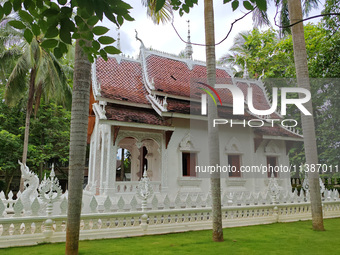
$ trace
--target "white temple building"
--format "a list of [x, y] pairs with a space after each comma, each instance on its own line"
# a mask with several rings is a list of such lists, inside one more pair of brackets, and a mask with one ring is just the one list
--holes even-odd
[[[106, 63], [103, 59], [98, 59], [92, 66], [92, 95], [89, 134], [90, 151], [88, 181], [84, 194], [115, 197], [134, 195], [145, 167], [156, 195], [174, 197], [179, 196], [206, 194], [210, 193], [210, 181], [207, 175], [203, 177], [196, 172], [197, 166], [204, 166], [208, 160], [207, 116], [201, 114], [201, 90], [197, 81], [204, 81], [206, 77], [206, 67], [204, 62], [192, 60], [192, 48], [186, 47], [186, 58], [146, 49], [141, 41], [139, 59], [134, 59], [119, 55], [111, 56]], [[267, 123], [266, 119], [284, 119], [277, 111], [269, 116], [256, 116], [249, 111], [246, 103], [244, 116], [232, 115], [233, 105], [231, 93], [220, 93], [223, 105], [218, 105], [218, 118], [239, 121], [255, 119], [262, 120], [267, 124], [261, 127], [253, 127], [238, 125], [220, 125], [219, 130], [220, 154], [221, 166], [233, 166], [238, 171], [222, 174], [221, 185], [222, 193], [235, 192], [259, 192], [267, 189], [271, 173], [262, 173], [240, 172], [240, 166], [289, 166], [288, 152], [294, 142], [302, 142], [302, 136], [276, 122], [273, 127]], [[258, 109], [269, 109], [271, 105], [262, 82], [257, 80], [235, 78], [226, 67], [216, 67], [216, 82], [236, 85], [246, 95], [248, 87], [253, 88], [253, 105]], [[290, 172], [272, 173], [282, 190], [291, 190]], [[122, 170], [121, 149], [124, 149], [125, 157], [129, 158], [130, 165], [128, 169]]]

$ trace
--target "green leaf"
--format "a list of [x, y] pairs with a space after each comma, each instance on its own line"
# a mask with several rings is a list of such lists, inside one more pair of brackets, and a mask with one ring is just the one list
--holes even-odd
[[46, 39], [48, 40], [44, 40], [41, 44], [41, 47], [46, 48], [53, 48], [57, 46], [58, 45], [58, 41], [55, 39]]
[[27, 11], [28, 10], [32, 3], [32, 0], [24, 0], [24, 7]]
[[33, 21], [33, 17], [27, 12], [23, 10], [19, 10], [19, 15], [22, 19], [23, 20], [29, 23], [32, 23]]
[[96, 41], [92, 41], [92, 47], [96, 50], [98, 51], [100, 48], [100, 44]]
[[88, 41], [92, 41], [93, 39], [93, 33], [90, 31], [86, 31], [85, 33], [84, 31], [81, 35], [82, 38], [88, 40]]
[[105, 50], [101, 49], [100, 51], [100, 55], [106, 62], [108, 58], [107, 55], [107, 54]]
[[30, 43], [31, 43], [33, 38], [33, 34], [29, 29], [25, 29], [24, 33], [24, 37], [27, 42]]
[[56, 58], [61, 58], [63, 54], [62, 53], [60, 49], [60, 48], [57, 47], [53, 49], [55, 50], [53, 51]]
[[254, 8], [250, 2], [246, 1], [243, 2], [244, 7], [248, 10], [253, 10]]
[[123, 15], [124, 19], [128, 21], [134, 21], [134, 18], [132, 17], [127, 13]]
[[99, 20], [100, 19], [96, 16], [94, 16], [90, 17], [87, 21], [87, 24], [90, 26], [94, 26]]
[[61, 13], [62, 14], [69, 18], [71, 18], [72, 14], [72, 9], [69, 7], [63, 7], [60, 9]]
[[85, 45], [85, 41], [83, 40], [79, 40], [79, 46], [83, 47]]
[[104, 48], [104, 49], [107, 53], [112, 54], [117, 54], [121, 53], [121, 51], [113, 46], [107, 46], [105, 47]]
[[89, 63], [94, 63], [94, 58], [92, 54], [91, 53], [87, 54], [88, 58], [88, 60], [91, 62]]
[[21, 9], [21, 0], [14, 0], [13, 3], [13, 7], [14, 11], [19, 11], [17, 10]]
[[67, 0], [58, 0], [58, 3], [61, 5], [65, 5], [67, 2]]
[[9, 24], [13, 27], [17, 29], [23, 29], [27, 27], [20, 21], [14, 20], [10, 21], [9, 20]]
[[256, 4], [260, 10], [265, 11], [267, 11], [267, 1], [265, 0], [256, 0]]
[[36, 4], [39, 9], [43, 7], [43, 0], [36, 0]]
[[87, 20], [88, 19], [92, 16], [93, 15], [91, 15], [87, 12], [88, 11], [84, 9], [80, 9], [78, 12], [78, 13], [82, 18]]
[[238, 0], [234, 0], [232, 3], [232, 8], [234, 12], [239, 6], [239, 1]]
[[109, 30], [109, 29], [103, 26], [97, 26], [93, 28], [92, 31], [94, 34], [100, 36], [98, 35], [102, 35], [108, 32]]
[[224, 0], [223, 3], [225, 4], [231, 2], [233, 0]]
[[110, 44], [114, 42], [115, 40], [112, 38], [108, 36], [102, 36], [98, 38], [98, 41], [102, 44]]
[[78, 27], [83, 24], [84, 24], [84, 21], [80, 16], [76, 15], [74, 19], [75, 19], [76, 24]]
[[59, 40], [59, 45], [58, 46], [62, 54], [63, 53], [67, 53], [68, 51], [66, 44], [60, 41]]
[[71, 32], [65, 29], [60, 29], [60, 39], [67, 44], [72, 44], [71, 36]]
[[120, 26], [123, 24], [124, 20], [122, 16], [117, 16], [117, 20]]
[[116, 20], [115, 16], [109, 11], [108, 10], [104, 10], [105, 15], [107, 18], [118, 26], [119, 25]]
[[189, 13], [189, 6], [184, 4], [183, 3], [182, 8], [186, 13]]
[[155, 12], [159, 12], [157, 11], [161, 10], [165, 3], [165, 0], [156, 0]]
[[65, 29], [69, 31], [75, 31], [75, 26], [73, 22], [68, 18], [62, 18], [64, 19], [60, 19], [60, 21], [61, 29]]
[[12, 5], [10, 1], [8, 1], [3, 5], [3, 9], [4, 13], [6, 16], [10, 14], [12, 10]]
[[55, 27], [52, 26], [48, 28], [45, 34], [45, 37], [48, 38], [52, 38], [58, 36], [59, 32], [59, 30]]
[[49, 27], [47, 22], [46, 21], [41, 19], [41, 20], [38, 21], [38, 24], [41, 29], [45, 34], [46, 32], [47, 31]]
[[40, 34], [40, 28], [37, 24], [33, 24], [31, 25], [33, 33], [35, 36], [39, 36]]
[[55, 9], [51, 8], [50, 8], [46, 10], [42, 13], [43, 16], [48, 17], [55, 16], [59, 14], [59, 11]]
[[0, 4], [0, 20], [1, 20], [4, 14], [3, 8]]
[[73, 39], [79, 39], [80, 38], [80, 34], [78, 33], [73, 33], [72, 38]]

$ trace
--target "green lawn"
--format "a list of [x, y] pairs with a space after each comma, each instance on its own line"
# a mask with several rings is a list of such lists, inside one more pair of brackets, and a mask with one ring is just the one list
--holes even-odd
[[[211, 240], [211, 231], [200, 231], [175, 234], [102, 240], [92, 241], [84, 241], [80, 242], [80, 254], [98, 255], [103, 254], [149, 254], [155, 254], [159, 255], [168, 254], [227, 254], [301, 254], [340, 254], [340, 218], [325, 220], [326, 232], [316, 232], [311, 229], [311, 221], [288, 223], [281, 223], [266, 225], [232, 228], [224, 229], [224, 235], [225, 241], [221, 243], [213, 243]], [[64, 253], [64, 243], [58, 244], [47, 244], [30, 247], [24, 247], [0, 249], [0, 255], [18, 255], [22, 254], [29, 255], [41, 255], [45, 254], [50, 255], [59, 255]]]

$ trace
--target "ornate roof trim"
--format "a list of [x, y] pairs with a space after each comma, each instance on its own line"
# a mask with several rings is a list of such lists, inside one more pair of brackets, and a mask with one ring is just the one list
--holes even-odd
[[93, 64], [92, 62], [91, 71], [92, 87], [93, 93], [95, 100], [99, 100], [96, 98], [101, 96], [101, 90], [99, 81], [97, 80], [96, 69], [96, 60], [94, 60]]
[[93, 109], [95, 113], [99, 118], [101, 120], [106, 120], [107, 118], [105, 114], [106, 114], [105, 110], [105, 106], [104, 104], [102, 109], [98, 103], [94, 103], [93, 105]]

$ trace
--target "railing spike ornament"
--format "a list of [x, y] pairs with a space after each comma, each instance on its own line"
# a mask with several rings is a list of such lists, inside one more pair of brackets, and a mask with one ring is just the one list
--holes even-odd
[[147, 221], [148, 216], [147, 216], [146, 212], [147, 204], [147, 199], [151, 197], [153, 193], [153, 190], [148, 177], [147, 178], [147, 173], [146, 166], [144, 166], [144, 171], [143, 176], [140, 181], [137, 190], [137, 195], [142, 201], [142, 206], [141, 206], [143, 214], [141, 218], [142, 219], [141, 224], [142, 229], [145, 231], [146, 231], [148, 226]]
[[55, 178], [54, 165], [53, 163], [52, 165], [52, 169], [50, 175], [50, 177], [46, 178], [46, 174], [41, 182], [38, 189], [40, 197], [42, 201], [47, 203], [47, 219], [45, 222], [45, 226], [44, 235], [46, 238], [50, 238], [53, 234], [53, 228], [52, 230], [53, 223], [52, 219], [53, 203], [59, 200], [62, 194], [62, 190], [59, 184], [59, 182], [57, 178]]
[[272, 198], [272, 203], [275, 204], [277, 203], [277, 197], [279, 193], [280, 189], [276, 179], [274, 176], [274, 174], [272, 171], [271, 176], [271, 177], [268, 184], [268, 190]]

